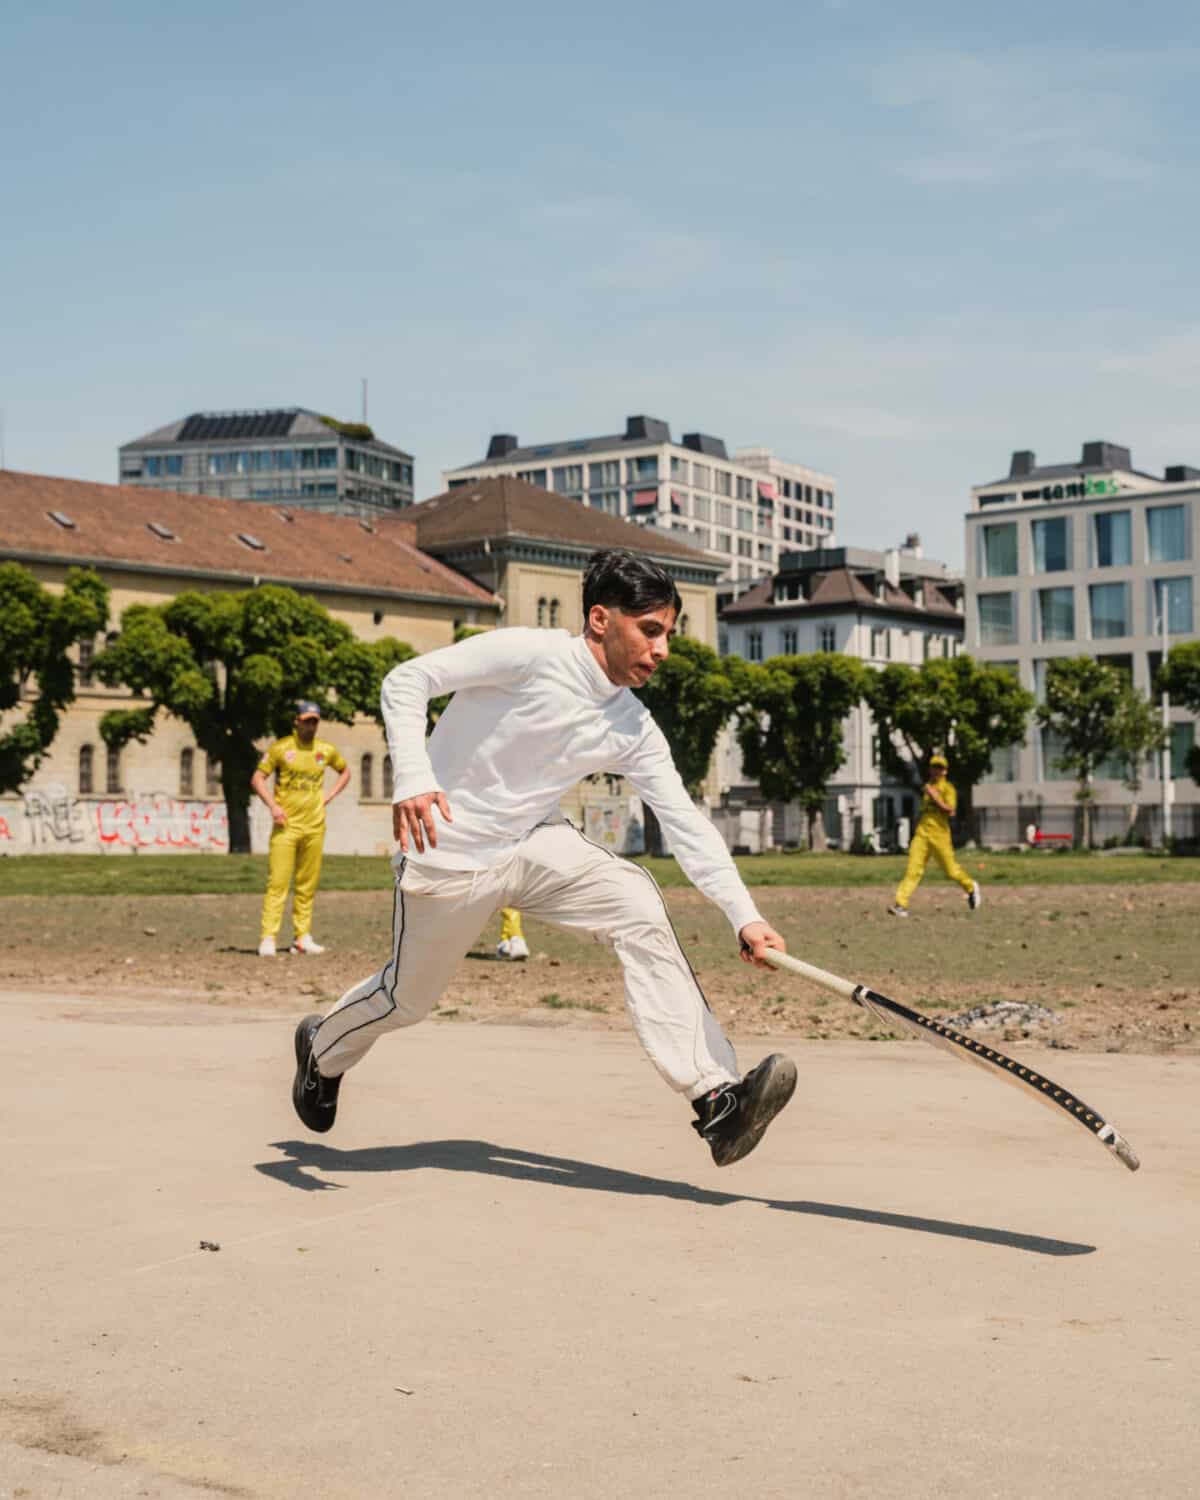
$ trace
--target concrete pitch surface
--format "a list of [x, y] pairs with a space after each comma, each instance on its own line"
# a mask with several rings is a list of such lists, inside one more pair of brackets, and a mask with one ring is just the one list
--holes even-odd
[[[584, 1031], [433, 1023], [386, 1039], [344, 1085], [341, 1119], [331, 1136], [309, 1136], [290, 1111], [291, 1022], [219, 1009], [0, 995], [5, 1040], [0, 1397], [0, 1497], [52, 1497], [446, 1497], [919, 1497], [1193, 1497], [1200, 1460], [1196, 1315], [1200, 1215], [1194, 1126], [1200, 1059], [1036, 1053], [1036, 1063], [1113, 1117], [1144, 1158], [1133, 1177], [1083, 1132], [966, 1066], [918, 1044], [793, 1043], [801, 1075], [796, 1098], [751, 1159], [719, 1172], [686, 1124], [690, 1111], [660, 1083], [630, 1036]], [[767, 1048], [743, 1046], [744, 1067]]]

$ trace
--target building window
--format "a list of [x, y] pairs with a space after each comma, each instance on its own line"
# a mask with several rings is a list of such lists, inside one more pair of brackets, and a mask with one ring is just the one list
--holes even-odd
[[87, 743], [79, 749], [78, 764], [78, 787], [80, 796], [90, 796], [94, 790], [94, 747]]
[[1195, 725], [1192, 721], [1184, 723], [1173, 723], [1170, 728], [1170, 775], [1172, 779], [1180, 779], [1189, 775], [1188, 759], [1195, 742]]
[[110, 795], [117, 794], [121, 792], [120, 751], [114, 747], [108, 747], [106, 755], [106, 793]]
[[786, 655], [796, 655], [798, 650], [798, 631], [791, 626], [782, 630], [782, 653]]
[[394, 794], [394, 781], [393, 762], [391, 754], [385, 754], [383, 759], [382, 772], [381, 797], [390, 801]]
[[1032, 521], [1031, 527], [1034, 571], [1038, 573], [1067, 570], [1070, 566], [1070, 555], [1068, 521], [1064, 516], [1050, 519]]
[[317, 450], [317, 467], [321, 469], [336, 469], [337, 463], [338, 451], [336, 447], [322, 447]]
[[658, 458], [654, 455], [636, 457], [629, 461], [628, 472], [630, 478], [638, 481], [658, 478]]
[[1131, 532], [1131, 515], [1129, 511], [1097, 512], [1093, 517], [1093, 539], [1095, 567], [1128, 566], [1132, 561]]
[[1017, 640], [1016, 622], [1015, 595], [1010, 592], [978, 595], [978, 638], [981, 645], [1011, 644]]
[[620, 471], [619, 460], [607, 460], [589, 464], [589, 488], [597, 489], [614, 488], [620, 486]]
[[1171, 562], [1187, 560], [1190, 553], [1187, 534], [1187, 512], [1183, 505], [1160, 506], [1147, 509], [1147, 560], [1153, 563]]
[[676, 629], [678, 635], [683, 636], [688, 635], [689, 623], [689, 617], [686, 612], [680, 615], [678, 619]]
[[753, 483], [751, 479], [740, 475], [736, 477], [736, 498], [740, 500], [747, 500], [753, 498]]
[[80, 686], [90, 686], [93, 681], [92, 664], [95, 653], [94, 640], [86, 638], [79, 642], [78, 651], [78, 682]]
[[988, 578], [1016, 575], [1018, 570], [1017, 527], [1016, 522], [982, 526], [982, 575]]
[[194, 752], [192, 748], [186, 747], [180, 751], [179, 776], [179, 793], [181, 798], [191, 798], [194, 794]]
[[836, 629], [831, 625], [821, 625], [818, 633], [819, 641], [819, 649], [823, 652], [832, 652], [836, 650]]
[[1075, 779], [1075, 772], [1061, 768], [1057, 762], [1063, 751], [1062, 741], [1050, 728], [1041, 728], [1041, 750], [1043, 769], [1042, 779], [1048, 781], [1070, 781]]
[[546, 488], [547, 470], [543, 468], [523, 471], [519, 471], [516, 476], [520, 480], [540, 488]]
[[1110, 639], [1128, 636], [1131, 632], [1128, 584], [1123, 583], [1097, 584], [1089, 586], [1089, 600], [1091, 619], [1091, 638], [1096, 639]]
[[754, 662], [761, 662], [763, 658], [763, 635], [761, 630], [752, 629], [747, 632], [747, 660]]
[[672, 455], [670, 459], [670, 478], [687, 484], [689, 480], [688, 467], [688, 460]]
[[692, 484], [694, 488], [711, 489], [711, 469], [706, 465], [693, 463], [692, 470]]
[[732, 492], [732, 476], [730, 472], [717, 469], [714, 473], [714, 486], [717, 493], [724, 496], [730, 496]]
[[560, 621], [560, 601], [556, 598], [549, 600], [549, 618], [548, 622], [550, 628], [558, 628]]
[[538, 627], [545, 627], [547, 620], [547, 600], [544, 596], [538, 598], [537, 607], [537, 614], [536, 623]]
[[753, 543], [750, 538], [742, 537], [738, 537], [737, 542], [737, 552], [740, 557], [751, 557], [753, 554]]
[[553, 489], [559, 493], [576, 493], [583, 490], [583, 467], [579, 464], [573, 464], [554, 468], [552, 472], [553, 476]]
[[1193, 630], [1193, 579], [1189, 576], [1155, 580], [1150, 585], [1149, 611], [1151, 617], [1148, 624], [1154, 634], [1161, 635], [1163, 627], [1163, 613], [1165, 609], [1167, 632], [1172, 635], [1191, 635]]
[[1074, 590], [1068, 587], [1039, 590], [1037, 595], [1038, 607], [1039, 639], [1043, 641], [1067, 641], [1075, 639], [1075, 621]]
[[359, 794], [360, 800], [370, 800], [373, 796], [373, 754], [364, 752], [360, 759], [360, 785]]
[[886, 659], [890, 657], [890, 633], [887, 627], [873, 627], [871, 633], [871, 656], [878, 659]]
[[221, 770], [219, 760], [210, 755], [206, 755], [205, 766], [205, 793], [207, 797], [215, 797], [221, 794]]

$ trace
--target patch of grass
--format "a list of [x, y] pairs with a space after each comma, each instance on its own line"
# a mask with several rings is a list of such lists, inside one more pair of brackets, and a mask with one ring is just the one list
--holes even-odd
[[539, 998], [538, 1004], [554, 1010], [579, 1010], [595, 1013], [606, 1013], [607, 1007], [600, 1003], [585, 1001], [580, 1001], [564, 998], [557, 992], [552, 992]]
[[[0, 857], [0, 896], [180, 895], [262, 893], [266, 880], [267, 863], [265, 855], [35, 855]], [[1200, 859], [1168, 858], [1158, 855], [1106, 858], [1094, 853], [960, 854], [960, 863], [985, 886], [1141, 885], [1168, 882], [1200, 882]], [[905, 865], [904, 857], [796, 853], [737, 857], [735, 863], [749, 886], [811, 888], [893, 887], [898, 881]], [[394, 879], [390, 861], [382, 856], [326, 855], [322, 868], [321, 891], [390, 891]], [[674, 859], [638, 859], [665, 889], [690, 884]], [[931, 866], [922, 891], [947, 884]]]

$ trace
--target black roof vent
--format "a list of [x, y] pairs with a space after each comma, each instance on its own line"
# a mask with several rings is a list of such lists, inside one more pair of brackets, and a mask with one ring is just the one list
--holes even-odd
[[1172, 483], [1179, 483], [1200, 479], [1200, 469], [1189, 465], [1173, 465], [1165, 468], [1164, 475], [1165, 482]]
[[1081, 466], [1108, 469], [1131, 470], [1132, 464], [1130, 449], [1123, 446], [1102, 441], [1084, 443], [1082, 449]]
[[146, 526], [153, 534], [166, 541], [173, 541], [177, 540], [176, 534], [168, 527], [155, 521], [148, 521]]
[[519, 446], [516, 434], [493, 434], [490, 440], [487, 452], [487, 458], [491, 460], [504, 458]]
[[73, 519], [63, 512], [58, 510], [47, 512], [48, 517], [62, 528], [67, 529], [76, 529], [76, 524]]
[[266, 550], [266, 544], [260, 539], [252, 534], [246, 533], [237, 533], [237, 539], [250, 549], [258, 551], [262, 551]]
[[629, 441], [671, 442], [669, 423], [643, 415], [627, 416], [624, 440]]
[[1031, 474], [1036, 466], [1036, 456], [1033, 450], [1019, 450], [1013, 452], [1010, 467], [1009, 477], [1014, 478], [1025, 477]]
[[683, 446], [692, 450], [712, 457], [724, 459], [728, 458], [726, 447], [723, 439], [701, 433], [690, 433], [683, 436], [682, 440]]

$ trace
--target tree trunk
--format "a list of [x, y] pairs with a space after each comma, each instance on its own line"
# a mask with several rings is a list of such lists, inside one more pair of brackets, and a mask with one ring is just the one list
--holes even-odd
[[958, 845], [974, 842], [977, 846], [979, 841], [978, 818], [974, 802], [974, 786], [968, 783], [962, 789], [956, 818], [958, 838], [953, 841]]
[[251, 796], [250, 779], [259, 761], [258, 752], [252, 742], [239, 743], [227, 739], [223, 747], [221, 762], [222, 789], [226, 806], [230, 854], [249, 854], [251, 849], [249, 806]]
[[808, 847], [810, 851], [824, 851], [827, 847], [827, 840], [824, 822], [824, 811], [822, 805], [806, 807]]

